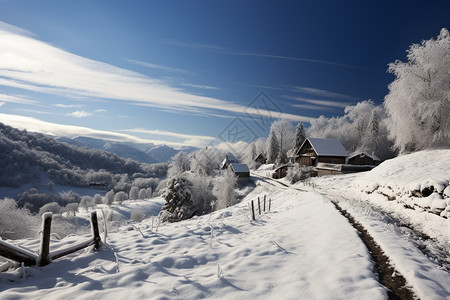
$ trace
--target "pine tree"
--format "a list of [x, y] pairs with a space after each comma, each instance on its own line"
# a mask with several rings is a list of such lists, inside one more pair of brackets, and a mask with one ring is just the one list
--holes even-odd
[[280, 151], [279, 143], [274, 130], [271, 129], [269, 135], [269, 136], [266, 142], [266, 153], [267, 163], [275, 163], [276, 160]]
[[294, 139], [294, 149], [298, 150], [305, 140], [306, 138], [305, 130], [303, 124], [304, 123], [299, 122], [296, 127], [296, 129]]

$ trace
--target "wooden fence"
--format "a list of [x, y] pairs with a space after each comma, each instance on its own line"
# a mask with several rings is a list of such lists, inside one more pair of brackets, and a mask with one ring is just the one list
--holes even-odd
[[42, 227], [40, 249], [39, 254], [10, 244], [0, 240], [0, 255], [6, 258], [23, 264], [27, 266], [44, 266], [56, 259], [80, 250], [89, 246], [94, 245], [94, 250], [97, 251], [101, 244], [101, 240], [98, 227], [97, 213], [95, 211], [91, 213], [91, 229], [92, 237], [80, 242], [65, 249], [60, 249], [50, 252], [50, 241], [51, 229], [52, 213], [44, 213], [42, 216]]
[[[266, 212], [266, 208], [267, 206], [267, 211], [270, 211], [271, 209], [271, 199], [269, 198], [267, 202], [266, 200], [266, 195], [264, 195], [263, 199], [261, 202], [260, 197], [257, 198], [257, 202], [258, 208], [257, 213], [258, 211], [260, 216], [263, 213], [261, 212]], [[254, 202], [254, 200], [252, 200], [248, 203], [251, 214], [251, 218], [254, 222], [256, 219], [256, 210]]]

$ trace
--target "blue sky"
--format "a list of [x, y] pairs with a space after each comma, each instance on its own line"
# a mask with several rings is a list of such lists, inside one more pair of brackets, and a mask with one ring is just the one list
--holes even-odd
[[388, 63], [406, 58], [406, 51], [411, 44], [437, 36], [442, 27], [450, 28], [450, 2], [444, 1], [299, 1], [47, 1], [0, 0], [0, 122], [40, 132], [71, 136], [84, 135], [115, 140], [201, 146], [223, 142], [249, 141], [260, 136], [266, 136], [271, 118], [285, 118], [295, 123], [301, 120], [307, 126], [309, 120], [324, 115], [328, 117], [342, 115], [346, 106], [368, 99], [381, 103], [394, 76], [386, 73]]

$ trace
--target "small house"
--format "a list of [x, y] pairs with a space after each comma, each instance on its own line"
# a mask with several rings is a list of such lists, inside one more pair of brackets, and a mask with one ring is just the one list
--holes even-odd
[[242, 179], [248, 179], [250, 176], [250, 171], [247, 165], [246, 164], [238, 163], [230, 163], [229, 166], [238, 178], [239, 180]]
[[232, 153], [228, 153], [225, 157], [220, 166], [220, 170], [221, 168], [222, 170], [228, 168], [228, 166], [232, 163], [239, 163], [239, 162]]
[[275, 169], [272, 175], [272, 178], [276, 179], [280, 179], [286, 177], [288, 168], [292, 167], [292, 164], [285, 164], [280, 166]]
[[378, 166], [381, 162], [381, 160], [377, 157], [375, 155], [371, 155], [367, 153], [363, 152], [359, 153], [352, 156], [347, 159], [347, 164], [354, 165], [373, 165]]
[[264, 153], [261, 153], [253, 160], [259, 164], [265, 164], [266, 162], [266, 157]]
[[301, 165], [308, 166], [316, 166], [320, 162], [324, 163], [337, 164], [344, 164], [345, 160], [348, 155], [347, 151], [345, 149], [339, 140], [335, 139], [315, 138], [307, 138], [303, 143], [297, 152], [295, 157], [297, 162]]

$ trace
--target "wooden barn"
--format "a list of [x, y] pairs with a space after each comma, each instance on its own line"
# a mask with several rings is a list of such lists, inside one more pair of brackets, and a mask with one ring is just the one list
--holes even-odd
[[295, 156], [295, 160], [301, 165], [308, 166], [316, 166], [319, 162], [323, 163], [338, 164], [344, 164], [347, 156], [349, 155], [339, 140], [335, 139], [315, 138], [307, 138], [303, 143], [297, 152]]
[[275, 169], [272, 175], [272, 178], [276, 179], [280, 179], [286, 177], [288, 168], [292, 167], [292, 164], [285, 164], [280, 166]]
[[381, 162], [381, 160], [377, 157], [375, 155], [371, 155], [367, 153], [364, 152], [353, 155], [347, 159], [347, 164], [354, 165], [373, 165], [378, 166]]

